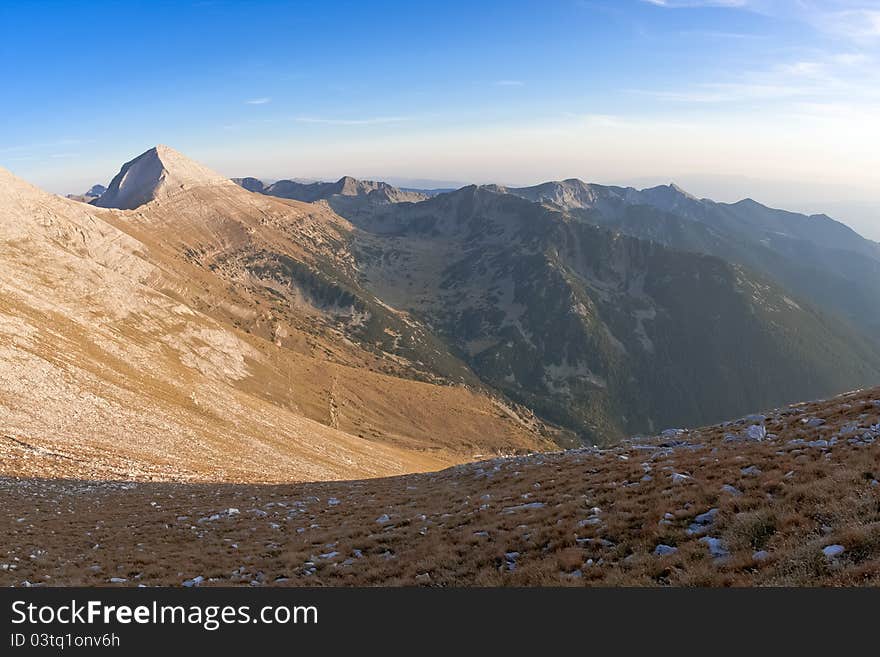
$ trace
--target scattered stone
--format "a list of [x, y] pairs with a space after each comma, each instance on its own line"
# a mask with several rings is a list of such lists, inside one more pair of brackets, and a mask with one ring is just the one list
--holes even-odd
[[761, 441], [765, 439], [767, 434], [766, 428], [762, 425], [755, 424], [748, 427], [745, 432], [748, 439], [754, 441]]
[[545, 507], [545, 503], [541, 502], [534, 502], [515, 506], [503, 508], [502, 512], [506, 514], [513, 513], [524, 510], [533, 509], [540, 509]]
[[718, 508], [713, 508], [703, 513], [698, 515], [694, 518], [694, 522], [701, 525], [708, 525], [714, 522], [716, 517], [719, 510]]
[[695, 517], [693, 522], [686, 531], [687, 534], [692, 535], [696, 535], [704, 533], [709, 530], [710, 526], [715, 522], [715, 518], [719, 510], [716, 508], [712, 508], [706, 512], [698, 515]]
[[699, 539], [699, 541], [706, 544], [712, 557], [716, 559], [722, 559], [728, 557], [730, 553], [729, 552], [721, 539], [712, 537], [705, 536]]
[[674, 554], [678, 552], [678, 548], [664, 544], [660, 544], [655, 547], [653, 554], [657, 556], [668, 556]]
[[834, 559], [841, 555], [845, 552], [845, 547], [841, 545], [837, 544], [833, 544], [825, 547], [822, 550], [823, 555], [828, 559]]

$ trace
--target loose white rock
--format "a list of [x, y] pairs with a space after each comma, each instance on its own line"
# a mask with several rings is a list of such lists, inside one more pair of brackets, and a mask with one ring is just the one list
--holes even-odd
[[712, 557], [717, 559], [721, 559], [729, 556], [729, 552], [721, 539], [712, 537], [704, 536], [698, 540], [706, 544]]
[[845, 552], [845, 547], [841, 545], [837, 544], [833, 544], [825, 547], [822, 550], [823, 555], [828, 559], [833, 559], [839, 556]]

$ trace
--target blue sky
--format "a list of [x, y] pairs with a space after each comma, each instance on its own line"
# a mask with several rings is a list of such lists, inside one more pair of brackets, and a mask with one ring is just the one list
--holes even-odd
[[698, 193], [726, 200], [747, 195], [797, 209], [846, 208], [860, 228], [870, 233], [880, 188], [880, 2], [868, 0], [606, 0], [471, 2], [54, 2], [0, 2], [0, 70], [5, 84], [0, 111], [0, 165], [54, 192], [81, 191], [95, 182], [107, 182], [121, 163], [156, 143], [166, 143], [228, 175], [335, 178], [345, 174], [370, 177], [523, 184], [564, 177], [638, 184], [674, 180]]

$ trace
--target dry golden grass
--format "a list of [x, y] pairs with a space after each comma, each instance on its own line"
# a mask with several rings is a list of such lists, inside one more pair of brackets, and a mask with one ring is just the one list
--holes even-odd
[[0, 169], [0, 475], [54, 478], [266, 483], [361, 478], [433, 470], [487, 455], [529, 452], [553, 447], [538, 420], [474, 385], [468, 387], [406, 378], [407, 366], [385, 353], [372, 353], [336, 332], [318, 312], [288, 302], [272, 305], [272, 294], [249, 283], [245, 270], [219, 271], [195, 264], [193, 253], [258, 252], [268, 249], [308, 259], [309, 252], [336, 239], [345, 222], [326, 210], [248, 193], [232, 184], [192, 189], [128, 212], [96, 208], [47, 194]]
[[[880, 447], [880, 388], [766, 413], [765, 427], [772, 436], [759, 442], [741, 439], [753, 420], [690, 431], [679, 435], [632, 440], [608, 450], [589, 449], [505, 458], [457, 466], [441, 472], [369, 480], [269, 486], [154, 483], [81, 482], [7, 478], [0, 480], [0, 585], [110, 585], [110, 578], [123, 578], [125, 585], [179, 585], [200, 575], [210, 585], [629, 586], [880, 585]], [[727, 555], [715, 559], [703, 537], [715, 539]], [[829, 559], [822, 548], [840, 544], [845, 551]], [[791, 440], [834, 440], [834, 444], [811, 446]], [[660, 544], [677, 548], [666, 557], [653, 554]], [[813, 417], [826, 420], [819, 428], [803, 423]], [[715, 515], [688, 531], [711, 508]]]

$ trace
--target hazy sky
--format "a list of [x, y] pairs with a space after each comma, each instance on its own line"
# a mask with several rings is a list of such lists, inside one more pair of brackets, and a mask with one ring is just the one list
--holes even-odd
[[877, 239], [880, 229], [880, 0], [607, 0], [460, 2], [153, 2], [0, 2], [0, 165], [54, 192], [81, 192], [95, 182], [107, 183], [122, 163], [157, 143], [166, 143], [230, 176], [339, 178], [343, 173], [363, 177], [527, 184], [572, 176], [596, 182], [648, 184], [673, 180], [697, 194], [731, 201], [745, 196], [797, 210], [827, 211]]

